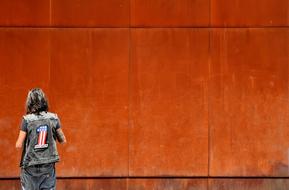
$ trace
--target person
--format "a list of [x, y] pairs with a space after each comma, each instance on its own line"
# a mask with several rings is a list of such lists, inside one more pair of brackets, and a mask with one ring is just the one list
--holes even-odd
[[22, 148], [22, 154], [20, 163], [21, 171], [20, 176], [21, 186], [23, 190], [55, 190], [56, 186], [55, 163], [59, 161], [59, 157], [56, 144], [56, 140], [60, 143], [66, 143], [66, 139], [61, 127], [60, 121], [56, 113], [48, 112], [48, 101], [42, 89], [38, 88], [34, 88], [28, 92], [26, 103], [26, 115], [23, 116], [20, 130], [18, 138], [16, 142], [16, 148]]

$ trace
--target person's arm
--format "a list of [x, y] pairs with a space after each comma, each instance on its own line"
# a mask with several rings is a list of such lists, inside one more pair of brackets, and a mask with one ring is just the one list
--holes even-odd
[[23, 117], [22, 122], [20, 128], [20, 130], [17, 141], [16, 142], [16, 148], [22, 148], [24, 142], [26, 137], [27, 131], [27, 123], [25, 119]]
[[56, 134], [57, 140], [60, 141], [58, 142], [62, 144], [66, 143], [66, 139], [64, 134], [61, 128], [59, 128], [56, 130]]
[[56, 125], [56, 138], [58, 142], [62, 144], [66, 143], [66, 138], [62, 130], [60, 119], [58, 117]]
[[25, 132], [21, 130], [20, 130], [18, 138], [16, 142], [16, 148], [22, 148], [24, 140], [25, 140], [26, 136], [26, 132]]

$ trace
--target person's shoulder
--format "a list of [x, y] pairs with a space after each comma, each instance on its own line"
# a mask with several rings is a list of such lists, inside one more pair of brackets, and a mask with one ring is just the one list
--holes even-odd
[[58, 119], [58, 115], [55, 113], [50, 112], [46, 112], [42, 115], [48, 118], [54, 119]]
[[58, 117], [56, 113], [48, 112], [41, 112], [39, 115], [35, 114], [31, 113], [33, 114], [27, 114], [23, 116], [23, 119], [28, 122], [31, 121], [33, 121], [41, 119], [53, 119], [58, 120]]
[[37, 119], [36, 115], [34, 114], [27, 114], [23, 116], [23, 119], [26, 121], [32, 121]]

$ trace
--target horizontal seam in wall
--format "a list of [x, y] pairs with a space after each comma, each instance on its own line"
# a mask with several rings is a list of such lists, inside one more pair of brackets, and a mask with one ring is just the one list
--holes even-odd
[[[57, 179], [288, 179], [289, 181], [289, 175], [288, 177], [268, 176], [190, 176], [192, 177], [184, 176], [84, 176], [75, 176], [71, 177], [57, 177]], [[19, 180], [19, 177], [1, 177], [0, 180]]]
[[195, 29], [193, 28], [199, 29], [203, 29], [201, 28], [208, 29], [216, 29], [220, 28], [220, 29], [224, 28], [241, 29], [245, 29], [249, 28], [256, 29], [272, 29], [277, 28], [275, 29], [282, 28], [289, 29], [289, 26], [218, 26], [214, 27], [202, 26], [191, 27], [179, 26], [168, 26], [150, 27], [152, 26], [144, 27], [112, 27], [108, 26], [100, 27], [84, 27], [86, 26], [80, 27], [82, 26], [76, 27], [70, 27], [72, 26], [66, 27], [59, 27], [41, 26], [0, 26], [0, 29], [16, 29], [20, 28], [25, 29], [25, 28], [38, 29], [163, 29], [178, 28], [191, 29], [189, 28]]

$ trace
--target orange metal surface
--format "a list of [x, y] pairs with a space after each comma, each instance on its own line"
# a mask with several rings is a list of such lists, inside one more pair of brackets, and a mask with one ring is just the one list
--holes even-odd
[[211, 0], [211, 25], [214, 26], [239, 26], [237, 27], [244, 26], [289, 26], [288, 12], [289, 12], [288, 0]]
[[178, 27], [183, 26], [209, 26], [210, 18], [210, 0], [145, 0], [147, 1], [139, 0], [131, 0], [131, 26], [155, 26], [159, 27], [168, 26]]
[[[168, 178], [160, 179], [129, 179], [123, 178], [121, 179], [57, 179], [57, 189], [64, 190], [94, 190], [98, 189], [105, 190], [153, 190], [151, 189], [158, 190], [170, 189], [177, 190], [190, 190], [194, 189], [203, 190], [207, 190], [207, 179], [172, 179]], [[0, 180], [0, 190], [16, 190], [20, 189], [20, 180]]]
[[51, 40], [50, 95], [51, 104], [54, 110], [59, 114], [62, 119], [63, 128], [67, 136], [68, 144], [61, 153], [62, 157], [62, 161], [59, 165], [59, 169], [58, 176], [128, 176], [128, 84], [129, 42], [128, 44], [129, 33], [128, 29], [56, 29], [52, 31]]
[[84, 0], [10, 0], [0, 2], [0, 26], [52, 26], [71, 27], [126, 27], [130, 26], [153, 27], [173, 27], [220, 26], [285, 26], [289, 26], [288, 15], [289, 8], [287, 0], [192, 0], [148, 0], [144, 1], [140, 0], [108, 0], [102, 1]]
[[131, 176], [180, 175], [207, 175], [208, 161], [208, 142], [207, 91], [208, 63], [209, 31], [205, 29], [134, 29], [132, 32], [131, 89], [131, 119], [130, 142], [130, 168], [129, 172]]
[[207, 190], [207, 180], [205, 179], [179, 179], [167, 178], [163, 178], [161, 179], [129, 179], [128, 182], [128, 190], [166, 190], [170, 189], [177, 190], [192, 190], [196, 189], [199, 190]]
[[22, 187], [20, 185], [20, 180], [12, 179], [1, 179], [0, 182], [0, 190], [18, 190]]
[[[14, 147], [28, 90], [34, 87], [42, 87], [48, 97], [52, 111], [57, 112], [60, 117], [68, 141], [67, 145], [59, 146], [61, 161], [57, 166], [57, 177], [76, 177], [58, 180], [58, 189], [128, 189], [133, 190], [160, 189], [263, 190], [287, 190], [289, 186], [288, 179], [276, 179], [289, 176], [288, 160], [289, 154], [289, 39], [288, 0], [81, 0], [1, 0], [0, 5], [0, 149], [0, 189], [19, 189], [19, 180], [8, 177], [19, 177], [19, 163], [21, 151], [16, 151]], [[228, 179], [232, 176], [250, 177], [254, 176], [265, 177], [272, 176], [278, 178]], [[172, 178], [177, 176], [208, 176], [212, 178]], [[100, 176], [129, 176], [133, 178], [94, 178]], [[216, 176], [225, 176], [227, 179], [211, 179]], [[156, 176], [161, 178], [147, 178]]]
[[[64, 190], [99, 190], [97, 189], [106, 190], [126, 190], [127, 188], [127, 180], [125, 179], [57, 179], [56, 186], [57, 184], [57, 189]], [[21, 189], [20, 182], [20, 180], [12, 179], [4, 179], [0, 180], [0, 190], [17, 190]]]
[[1, 0], [0, 3], [0, 26], [48, 26], [50, 23], [50, 0]]
[[211, 179], [213, 180], [209, 180], [209, 184], [210, 190], [222, 190], [226, 189], [233, 190], [287, 190], [289, 186], [289, 180], [287, 179]]
[[289, 29], [214, 29], [212, 35], [212, 52], [209, 93], [210, 99], [209, 103], [210, 133], [210, 175], [216, 176], [288, 176], [289, 132], [289, 110], [288, 99], [289, 43]]
[[[122, 179], [57, 179], [57, 189], [66, 190], [93, 190], [97, 189], [110, 190], [152, 190], [150, 189], [159, 190], [169, 189], [176, 190], [222, 190], [226, 189], [233, 190], [287, 190], [289, 186], [289, 179], [223, 179], [225, 178], [217, 179], [198, 179], [200, 178], [192, 179], [183, 178], [181, 179], [166, 178], [156, 179], [127, 179]], [[3, 190], [20, 190], [20, 180], [0, 180], [0, 189]]]
[[104, 26], [125, 27], [129, 26], [130, 10], [130, 0], [102, 0], [98, 1], [94, 0], [51, 0], [52, 2], [51, 11], [52, 25], [59, 26]]
[[125, 179], [59, 179], [57, 182], [57, 189], [64, 190], [127, 190], [127, 180]]

